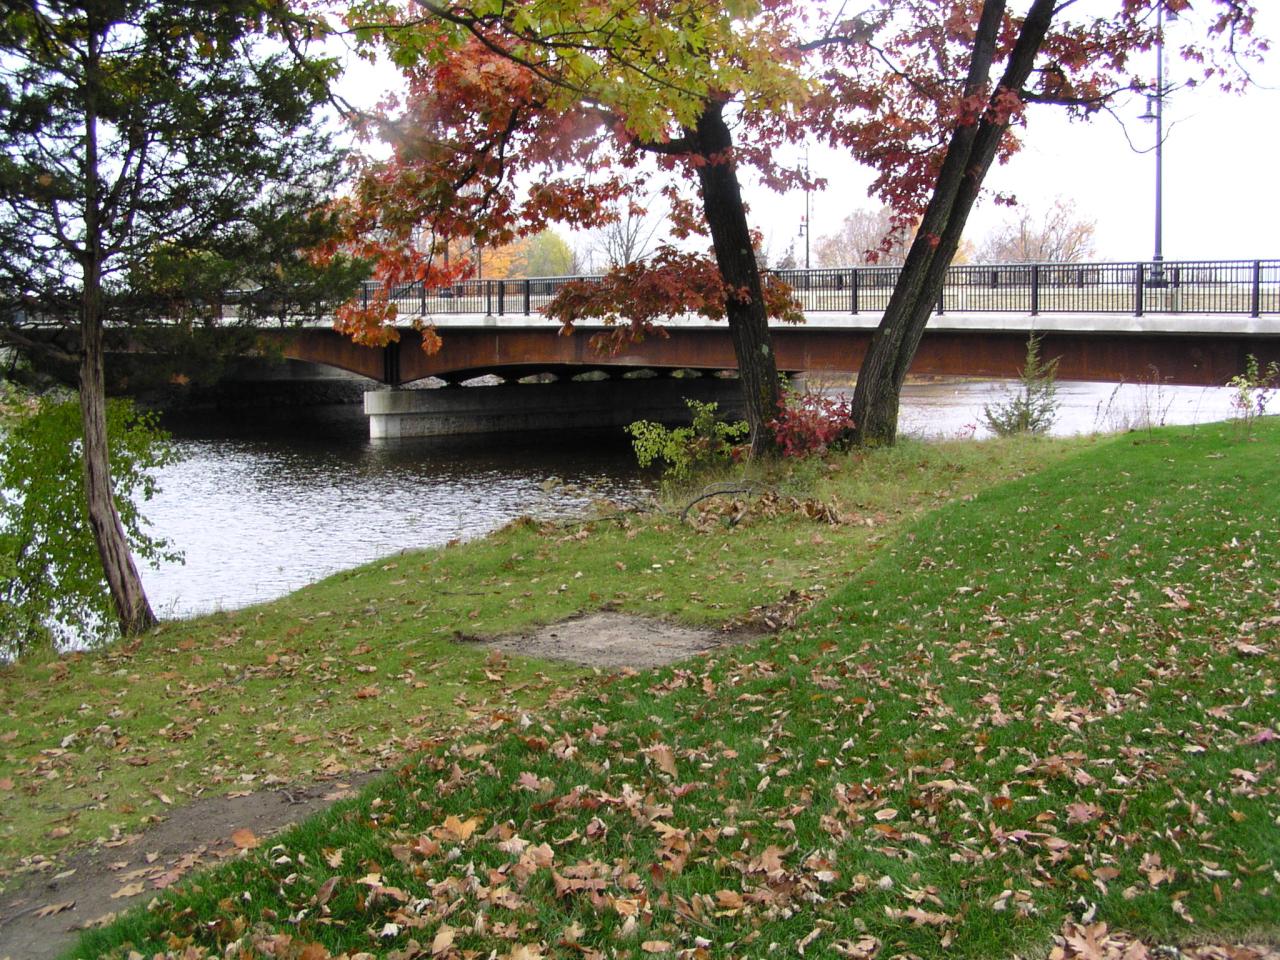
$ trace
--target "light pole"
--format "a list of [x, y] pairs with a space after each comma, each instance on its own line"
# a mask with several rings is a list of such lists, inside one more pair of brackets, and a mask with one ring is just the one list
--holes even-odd
[[1163, 281], [1162, 268], [1163, 257], [1162, 234], [1163, 127], [1163, 107], [1166, 94], [1163, 25], [1163, 3], [1157, 3], [1156, 43], [1157, 65], [1155, 95], [1148, 95], [1146, 110], [1140, 119], [1155, 122], [1155, 199], [1153, 281]]
[[800, 229], [800, 233], [805, 239], [805, 268], [807, 272], [811, 267], [810, 258], [811, 210], [811, 189], [809, 181], [810, 174], [809, 155], [809, 150], [806, 145], [804, 176], [805, 174], [805, 212]]

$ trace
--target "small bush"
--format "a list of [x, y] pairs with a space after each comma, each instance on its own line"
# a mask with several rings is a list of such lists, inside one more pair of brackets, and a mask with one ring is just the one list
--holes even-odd
[[699, 474], [727, 466], [734, 458], [735, 443], [748, 435], [748, 425], [741, 421], [730, 423], [718, 419], [718, 404], [686, 400], [692, 416], [691, 426], [670, 428], [652, 421], [635, 421], [626, 428], [633, 438], [633, 445], [640, 467], [646, 468], [657, 462], [665, 464], [663, 474], [665, 480], [683, 483]]
[[783, 457], [797, 459], [824, 453], [831, 445], [846, 435], [855, 426], [851, 414], [851, 401], [846, 397], [825, 396], [807, 389], [803, 391], [787, 391], [778, 415], [769, 425]]
[[1263, 372], [1256, 357], [1251, 354], [1246, 357], [1246, 370], [1228, 380], [1228, 385], [1234, 392], [1232, 403], [1234, 419], [1244, 431], [1246, 437], [1251, 436], [1256, 419], [1263, 416], [1280, 380], [1280, 365], [1272, 360]]
[[1058, 406], [1056, 395], [1058, 357], [1048, 361], [1040, 359], [1040, 334], [1034, 334], [1028, 339], [1026, 358], [1020, 374], [1018, 389], [1011, 393], [1007, 391], [1003, 399], [983, 406], [983, 418], [989, 429], [998, 436], [1011, 436], [1021, 434], [1040, 434], [1048, 431], [1056, 418]]

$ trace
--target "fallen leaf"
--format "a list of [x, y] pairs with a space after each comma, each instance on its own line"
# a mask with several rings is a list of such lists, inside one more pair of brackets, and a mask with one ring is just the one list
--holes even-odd
[[331, 876], [318, 888], [313, 898], [313, 902], [318, 906], [322, 906], [330, 900], [340, 880], [339, 876]]
[[75, 900], [68, 901], [49, 904], [38, 909], [33, 913], [38, 918], [43, 918], [51, 916], [73, 909], [76, 904]]
[[742, 897], [738, 892], [726, 889], [718, 890], [715, 896], [720, 907], [729, 910], [740, 910], [744, 905], [744, 901]]
[[430, 948], [432, 956], [437, 956], [449, 950], [454, 941], [455, 933], [454, 929], [447, 924], [443, 924], [438, 930]]
[[470, 818], [465, 821], [460, 820], [456, 815], [448, 815], [440, 829], [448, 839], [458, 842], [464, 842], [470, 838], [477, 828], [480, 822], [478, 818]]
[[672, 948], [672, 944], [669, 941], [655, 940], [644, 941], [641, 945], [642, 949], [647, 953], [656, 954], [669, 952]]
[[910, 907], [904, 910], [897, 910], [893, 908], [886, 907], [886, 914], [892, 919], [907, 919], [919, 925], [936, 926], [942, 926], [955, 920], [954, 916], [935, 912], [927, 911], [917, 907]]
[[679, 776], [674, 753], [669, 745], [663, 744], [658, 744], [642, 751], [654, 761], [663, 772], [673, 777]]
[[839, 956], [853, 960], [873, 960], [881, 949], [881, 942], [873, 936], [864, 936], [855, 941], [843, 940], [832, 943], [832, 948]]
[[241, 828], [232, 833], [230, 838], [232, 843], [239, 849], [244, 850], [253, 849], [261, 845], [261, 841], [249, 828]]
[[140, 881], [125, 885], [110, 895], [112, 899], [118, 899], [136, 896], [144, 892], [144, 883]]

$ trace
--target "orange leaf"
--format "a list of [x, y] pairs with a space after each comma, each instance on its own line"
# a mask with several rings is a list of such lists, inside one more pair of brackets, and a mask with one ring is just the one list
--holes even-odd
[[261, 845], [261, 841], [249, 828], [242, 828], [235, 831], [230, 838], [233, 844], [238, 848], [244, 850], [256, 848]]

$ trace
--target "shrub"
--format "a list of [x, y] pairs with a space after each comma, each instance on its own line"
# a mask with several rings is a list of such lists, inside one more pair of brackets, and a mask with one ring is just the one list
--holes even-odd
[[670, 428], [652, 421], [635, 421], [626, 428], [633, 438], [633, 445], [640, 467], [646, 468], [659, 461], [665, 464], [663, 474], [665, 481], [686, 482], [698, 474], [728, 465], [734, 458], [735, 442], [747, 436], [748, 425], [741, 421], [730, 423], [718, 419], [718, 404], [686, 400], [692, 416], [691, 426]]
[[1251, 354], [1246, 357], [1246, 370], [1228, 380], [1228, 385], [1234, 392], [1232, 403], [1234, 418], [1247, 436], [1251, 436], [1256, 418], [1263, 416], [1280, 379], [1280, 366], [1273, 360], [1263, 372], [1256, 357]]
[[[34, 411], [13, 421], [0, 438], [0, 657], [14, 657], [41, 645], [57, 648], [61, 637], [71, 636], [86, 646], [113, 637], [115, 618], [85, 505], [79, 401], [44, 398], [35, 405]], [[154, 564], [180, 558], [165, 541], [149, 535], [135, 500], [149, 501], [156, 488], [152, 469], [173, 461], [176, 456], [150, 415], [138, 413], [129, 402], [113, 401], [108, 405], [108, 431], [115, 498], [130, 546], [137, 558]]]
[[846, 397], [828, 396], [806, 389], [802, 391], [789, 390], [785, 393], [779, 415], [769, 423], [782, 456], [789, 458], [801, 458], [821, 454], [852, 430], [854, 422], [851, 416], [851, 401]]
[[983, 407], [983, 420], [996, 436], [1009, 436], [1028, 433], [1038, 434], [1047, 432], [1056, 418], [1058, 406], [1056, 396], [1058, 357], [1048, 361], [1040, 359], [1040, 334], [1034, 334], [1028, 339], [1025, 363], [1020, 373], [1018, 387], [1013, 393], [1006, 391], [1004, 398]]

